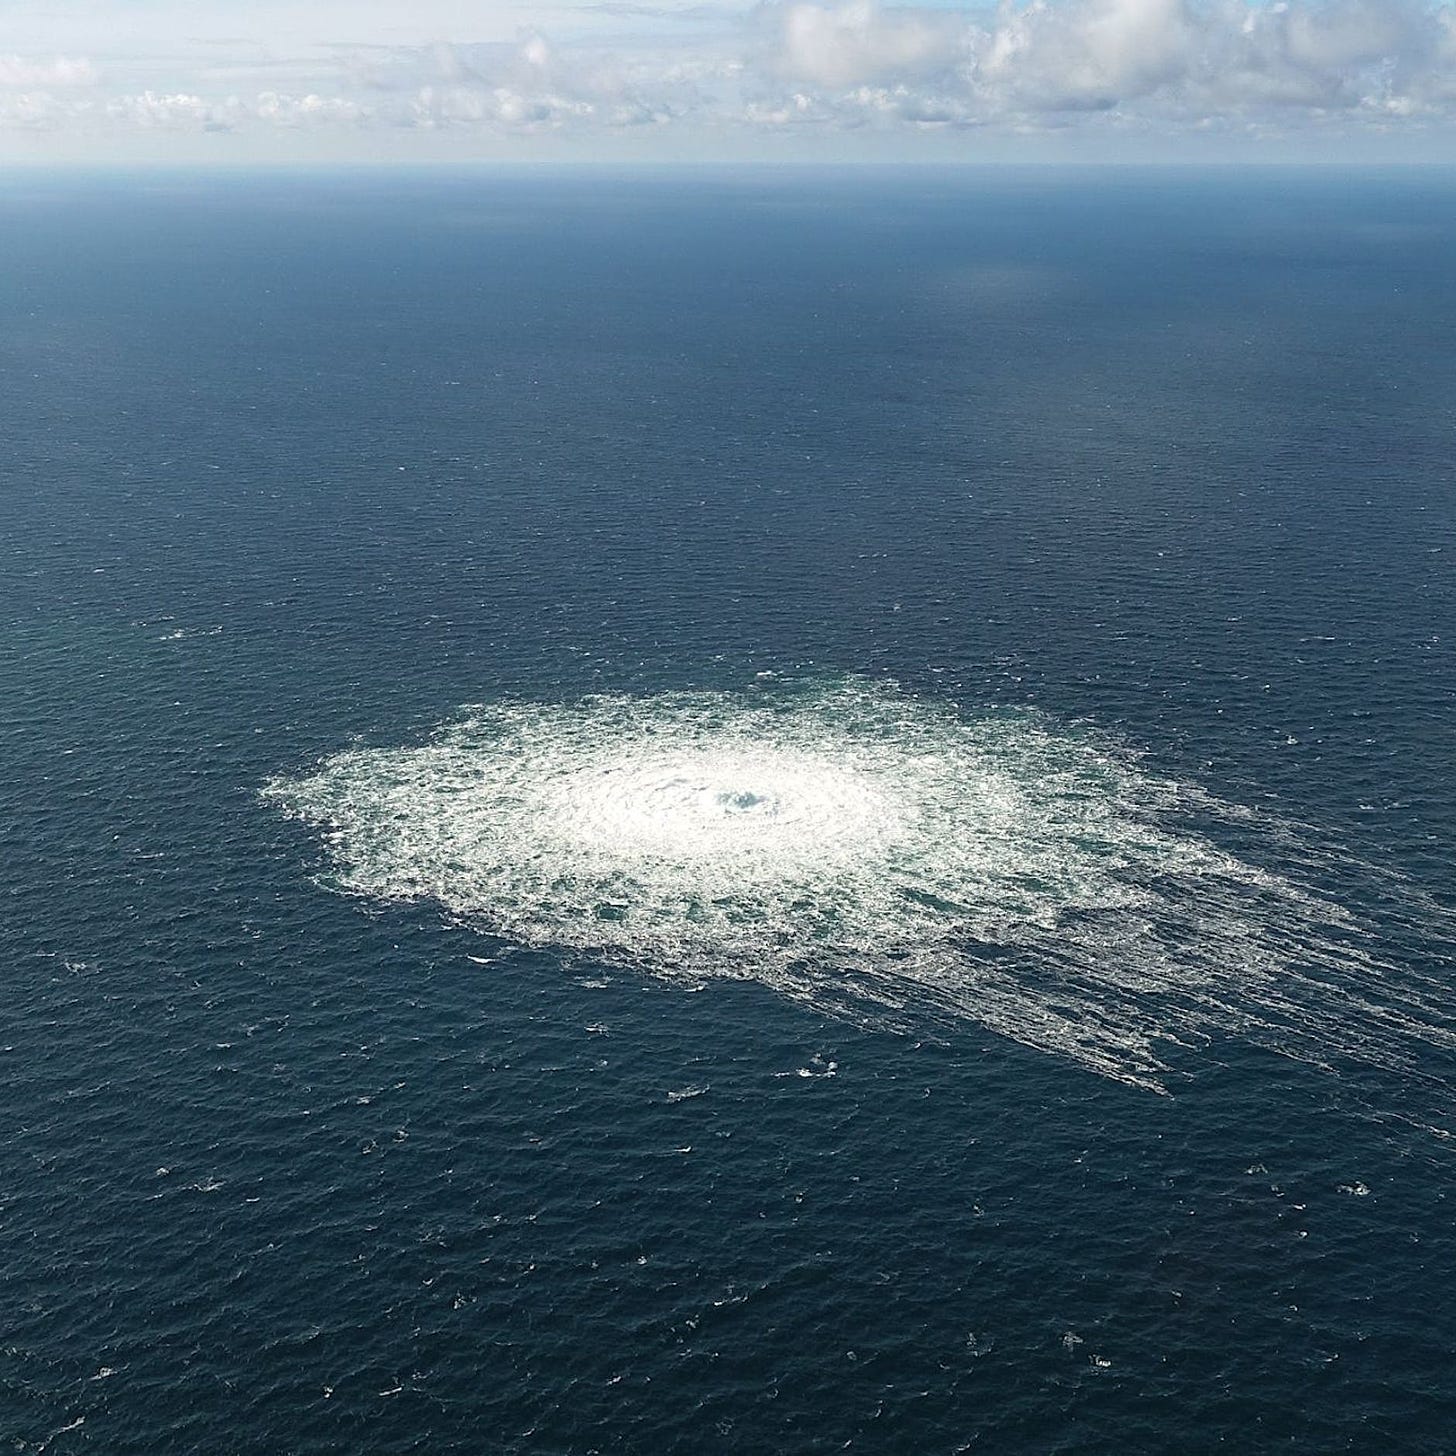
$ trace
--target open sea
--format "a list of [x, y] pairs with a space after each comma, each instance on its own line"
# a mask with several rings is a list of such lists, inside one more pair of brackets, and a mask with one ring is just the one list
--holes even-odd
[[0, 1451], [45, 1454], [482, 1453], [486, 1455], [1456, 1453], [1456, 173], [1442, 171], [867, 171], [6, 174], [0, 195]]

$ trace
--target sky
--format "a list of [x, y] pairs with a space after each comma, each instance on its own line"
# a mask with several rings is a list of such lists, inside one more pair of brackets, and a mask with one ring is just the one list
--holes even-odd
[[514, 162], [993, 162], [1456, 161], [1456, 0], [951, 0], [908, 6], [857, 0], [700, 0], [313, 0], [0, 0], [0, 163]]

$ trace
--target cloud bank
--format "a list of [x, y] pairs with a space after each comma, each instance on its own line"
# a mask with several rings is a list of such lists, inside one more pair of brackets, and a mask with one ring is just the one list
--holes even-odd
[[[334, 133], [367, 155], [369, 137], [448, 136], [462, 145], [522, 143], [548, 135], [606, 139], [629, 133], [750, 144], [772, 136], [897, 137], [908, 147], [929, 132], [1012, 137], [1061, 132], [1171, 136], [1447, 132], [1456, 121], [1456, 7], [1448, 0], [1021, 0], [955, 9], [850, 2], [766, 3], [753, 6], [606, 4], [491, 11], [488, 39], [400, 40], [378, 4], [365, 30], [346, 33], [347, 12], [327, 17], [341, 28], [336, 38], [304, 40], [296, 32], [188, 37], [164, 32], [131, 36], [129, 50], [0, 52], [0, 137], [22, 134], [101, 138], [119, 133]], [[72, 42], [83, 32], [73, 5], [63, 37]]]

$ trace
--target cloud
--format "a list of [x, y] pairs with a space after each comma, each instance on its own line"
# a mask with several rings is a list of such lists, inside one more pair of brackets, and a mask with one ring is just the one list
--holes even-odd
[[972, 32], [961, 18], [946, 13], [910, 10], [885, 11], [866, 0], [834, 7], [803, 3], [764, 9], [759, 18], [770, 17], [777, 32], [776, 44], [765, 57], [771, 72], [819, 87], [834, 89], [867, 84], [886, 84], [941, 74], [963, 57]]
[[100, 75], [89, 59], [56, 56], [44, 61], [16, 55], [0, 55], [0, 88], [65, 88], [96, 85]]
[[509, 131], [556, 129], [568, 126], [613, 128], [667, 125], [705, 110], [705, 99], [698, 82], [718, 69], [674, 52], [664, 55], [585, 46], [556, 47], [540, 34], [527, 34], [517, 46], [434, 47], [428, 61], [438, 76], [420, 85], [412, 100], [415, 122], [424, 126], [484, 124]]
[[528, 138], [546, 131], [589, 135], [644, 128], [705, 138], [750, 137], [769, 131], [875, 131], [909, 137], [931, 130], [991, 128], [1011, 137], [1038, 130], [1112, 126], [1165, 135], [1309, 128], [1456, 127], [1456, 7], [1448, 0], [1011, 0], [956, 7], [876, 4], [873, 0], [770, 0], [751, 6], [608, 2], [534, 9], [541, 28], [517, 29], [515, 38], [401, 43], [378, 39], [389, 30], [283, 48], [264, 33], [196, 41], [190, 59], [177, 52], [84, 59], [0, 56], [0, 128], [99, 126], [146, 131], [390, 130]]
[[[857, 0], [840, 6], [798, 3], [763, 7], [759, 17], [772, 31], [765, 73], [810, 100], [797, 113], [862, 120], [867, 113], [913, 121], [927, 115], [989, 122], [1066, 124], [1076, 113], [1116, 112], [1127, 118], [1192, 124], [1300, 111], [1428, 112], [1451, 99], [1456, 61], [1456, 32], [1451, 9], [1414, 0], [1282, 0], [1272, 5], [1245, 0], [1028, 0], [977, 13], [876, 6]], [[757, 109], [775, 109], [760, 95]]]
[[996, 29], [979, 37], [966, 81], [996, 107], [1024, 113], [1108, 109], [1130, 100], [1140, 100], [1184, 83], [1197, 65], [1204, 41], [1199, 20], [1185, 0], [1078, 0], [1054, 10], [1042, 3], [1004, 12]]
[[342, 123], [355, 124], [368, 119], [368, 111], [355, 101], [344, 97], [319, 95], [311, 92], [302, 96], [267, 91], [259, 94], [250, 111], [256, 119], [278, 126], [293, 127]]
[[113, 119], [144, 128], [197, 128], [205, 130], [228, 130], [241, 115], [241, 105], [233, 97], [220, 103], [209, 101], [198, 95], [183, 93], [155, 93], [149, 90], [138, 95], [113, 98], [106, 106], [107, 115]]

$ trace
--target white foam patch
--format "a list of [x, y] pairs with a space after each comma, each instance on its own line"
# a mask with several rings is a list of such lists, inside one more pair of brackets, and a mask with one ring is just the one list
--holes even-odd
[[1219, 828], [1277, 843], [1280, 827], [1147, 770], [1132, 756], [1026, 713], [963, 714], [880, 685], [850, 680], [810, 688], [587, 699], [573, 704], [505, 703], [474, 708], [421, 747], [345, 750], [307, 777], [271, 781], [263, 793], [326, 834], [338, 889], [389, 901], [434, 900], [459, 919], [506, 941], [572, 953], [697, 985], [715, 977], [751, 978], [819, 1009], [904, 1028], [947, 1017], [968, 1021], [1107, 1075], [1162, 1090], [1172, 1052], [1236, 1034], [1313, 1062], [1342, 1057], [1403, 1066], [1432, 1044], [1456, 1048], [1445, 988], [1398, 977], [1371, 934], [1331, 900], [1218, 847]]

